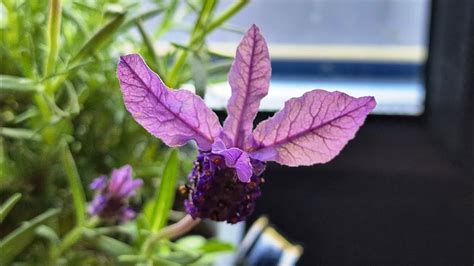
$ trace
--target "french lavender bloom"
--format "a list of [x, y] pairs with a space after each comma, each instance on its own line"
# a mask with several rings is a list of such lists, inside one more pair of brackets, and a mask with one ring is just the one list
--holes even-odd
[[132, 180], [132, 168], [128, 164], [118, 169], [112, 171], [110, 180], [108, 180], [107, 176], [100, 176], [93, 180], [89, 186], [91, 189], [96, 191], [95, 197], [88, 207], [88, 213], [91, 215], [96, 215], [105, 220], [118, 221], [125, 222], [135, 217], [135, 213], [129, 206], [129, 198], [134, 195], [136, 189], [142, 185], [143, 181], [139, 179]]
[[238, 47], [228, 78], [232, 91], [227, 107], [228, 114], [222, 128], [215, 113], [206, 106], [202, 99], [191, 92], [179, 89], [169, 90], [157, 74], [151, 71], [140, 56], [136, 54], [127, 55], [120, 58], [117, 72], [126, 107], [136, 121], [152, 134], [171, 147], [180, 146], [194, 139], [200, 151], [189, 178], [191, 184], [188, 198], [185, 202], [186, 210], [194, 219], [203, 218], [234, 223], [242, 221], [252, 213], [255, 207], [255, 201], [261, 194], [260, 186], [267, 161], [274, 161], [283, 165], [291, 166], [310, 165], [328, 162], [337, 155], [357, 131], [376, 104], [373, 97], [355, 98], [340, 92], [329, 92], [322, 90], [312, 90], [299, 97], [288, 100], [283, 108], [272, 117], [262, 122], [253, 130], [253, 121], [256, 117], [261, 99], [268, 94], [271, 71], [270, 59], [267, 45], [258, 28], [254, 24], [247, 32]]

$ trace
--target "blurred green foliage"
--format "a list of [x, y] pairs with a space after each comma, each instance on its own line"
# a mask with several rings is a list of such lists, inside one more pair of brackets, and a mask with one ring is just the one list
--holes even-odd
[[[36, 233], [42, 238], [34, 240], [28, 235], [25, 252], [19, 253], [18, 261], [31, 261], [44, 258], [44, 254], [51, 254], [51, 246], [60, 245], [62, 236], [72, 232], [82, 236], [90, 228], [84, 224], [85, 197], [90, 200], [87, 184], [94, 178], [124, 164], [132, 164], [136, 176], [144, 179], [147, 184], [138, 196], [135, 205], [144, 207], [146, 200], [153, 201], [169, 152], [167, 147], [140, 127], [124, 109], [115, 72], [118, 55], [130, 52], [141, 53], [150, 67], [156, 71], [170, 87], [176, 88], [182, 84], [192, 82], [201, 96], [208, 81], [221, 79], [228, 70], [231, 60], [207, 49], [205, 40], [208, 34], [221, 26], [246, 4], [248, 0], [237, 0], [221, 13], [215, 13], [219, 1], [209, 0], [126, 1], [110, 0], [61, 1], [38, 1], [1, 0], [0, 9], [0, 202], [6, 201], [12, 194], [21, 193], [22, 198], [2, 223], [0, 239], [13, 231], [22, 222], [42, 215], [49, 209], [60, 210], [59, 216], [49, 215], [35, 225]], [[138, 249], [127, 245], [140, 242], [131, 240], [129, 234], [120, 234], [120, 240], [89, 231], [89, 239], [94, 238], [99, 247], [91, 248], [90, 242], [81, 245], [83, 252], [66, 253], [63, 259], [72, 264], [78, 261], [102, 264], [113, 263], [118, 255], [110, 251]], [[163, 35], [178, 28], [187, 31], [189, 42], [183, 44], [171, 43], [171, 49], [156, 49], [156, 43]], [[190, 169], [194, 150], [189, 146], [181, 149], [177, 176], [184, 177]], [[154, 32], [148, 32], [144, 24], [151, 19], [158, 21]], [[146, 216], [140, 215], [137, 224], [146, 224]], [[173, 191], [177, 185], [166, 183]]]

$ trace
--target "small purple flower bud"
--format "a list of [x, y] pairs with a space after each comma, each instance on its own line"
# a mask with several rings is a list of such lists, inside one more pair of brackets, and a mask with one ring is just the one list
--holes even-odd
[[129, 197], [133, 196], [136, 189], [142, 185], [143, 181], [139, 179], [132, 180], [132, 168], [128, 164], [118, 169], [113, 169], [110, 180], [107, 180], [107, 176], [101, 176], [93, 180], [89, 187], [93, 190], [98, 191], [95, 197], [88, 207], [88, 213], [91, 215], [96, 215], [103, 219], [117, 221], [125, 222], [135, 217], [135, 213], [129, 206]]
[[90, 189], [95, 190], [101, 190], [106, 187], [107, 181], [107, 176], [103, 175], [94, 179], [89, 186]]
[[255, 210], [255, 201], [261, 194], [260, 186], [265, 163], [257, 160], [251, 159], [251, 163], [253, 172], [249, 182], [243, 182], [239, 180], [235, 168], [228, 167], [223, 156], [210, 152], [200, 152], [194, 164], [194, 167], [189, 178], [191, 182], [189, 198], [185, 202], [186, 211], [194, 218], [206, 218], [217, 221], [226, 221], [233, 224], [246, 219]]

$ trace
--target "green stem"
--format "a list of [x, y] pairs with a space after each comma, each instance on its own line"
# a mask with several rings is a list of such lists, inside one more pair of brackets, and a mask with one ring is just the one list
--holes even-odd
[[182, 68], [186, 61], [188, 55], [187, 51], [182, 50], [178, 52], [178, 58], [172, 67], [169, 73], [167, 85], [172, 88], [176, 87], [178, 84], [179, 79], [178, 77], [178, 73]]
[[142, 250], [142, 254], [149, 254], [152, 248], [159, 240], [164, 239], [173, 239], [178, 237], [188, 232], [198, 224], [200, 223], [201, 219], [193, 219], [190, 215], [186, 215], [185, 217], [176, 223], [175, 223], [163, 228], [162, 230], [148, 238], [143, 245]]
[[51, 111], [49, 108], [48, 102], [47, 101], [45, 97], [45, 94], [41, 91], [42, 92], [37, 92], [34, 96], [34, 100], [44, 120], [47, 121], [51, 116]]
[[[49, 0], [49, 11], [47, 32], [48, 48], [48, 55], [46, 61], [44, 77], [49, 76], [53, 74], [55, 69], [56, 62], [58, 57], [59, 49], [59, 40], [61, 24], [61, 0]], [[46, 82], [46, 92], [51, 94], [51, 82]]]
[[53, 265], [59, 257], [68, 249], [76, 243], [82, 238], [84, 230], [89, 228], [93, 228], [98, 224], [100, 220], [96, 217], [92, 217], [86, 222], [82, 225], [77, 225], [66, 234], [57, 248], [53, 250], [51, 257], [51, 261]]

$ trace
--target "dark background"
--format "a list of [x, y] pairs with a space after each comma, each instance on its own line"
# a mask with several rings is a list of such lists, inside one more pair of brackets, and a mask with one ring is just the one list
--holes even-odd
[[[359, 132], [338, 157], [328, 164], [309, 167], [290, 168], [269, 163], [263, 188], [263, 196], [257, 202], [257, 209], [249, 224], [261, 215], [267, 215], [272, 223], [291, 240], [304, 246], [305, 250], [299, 265], [472, 265], [472, 139], [472, 101], [474, 49], [473, 1], [433, 0], [429, 55], [426, 71], [427, 101], [425, 115], [415, 117], [370, 116]], [[259, 114], [260, 120], [272, 114]]]

